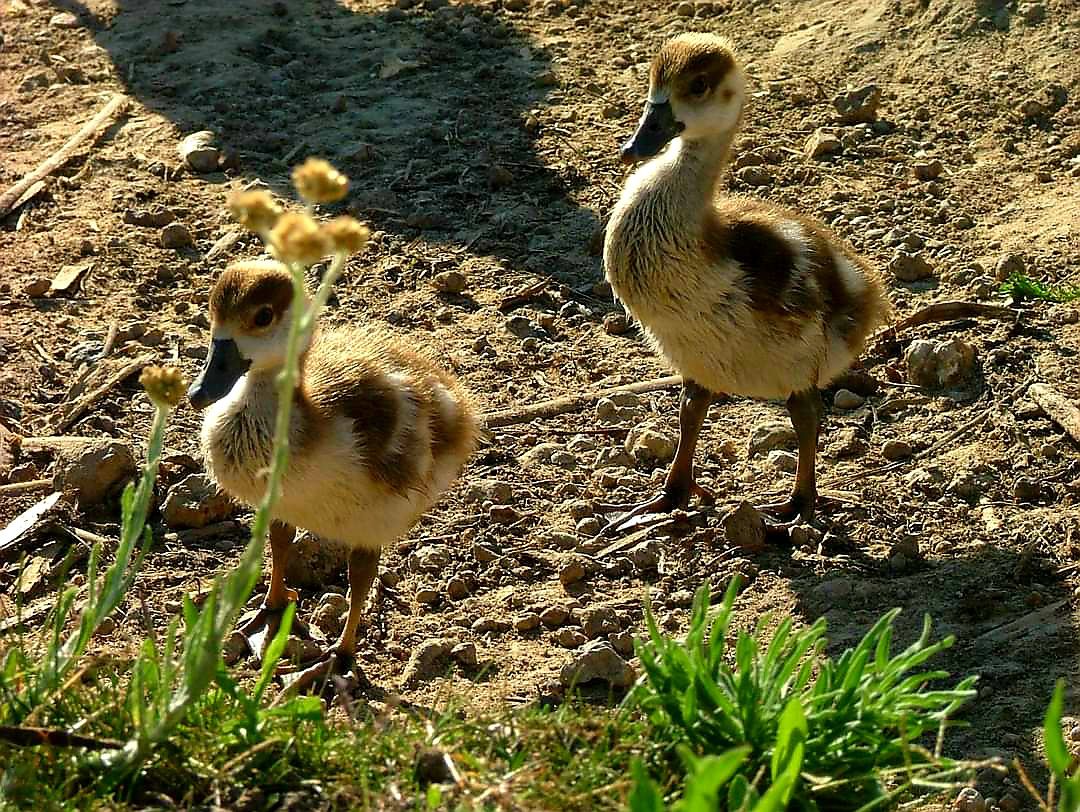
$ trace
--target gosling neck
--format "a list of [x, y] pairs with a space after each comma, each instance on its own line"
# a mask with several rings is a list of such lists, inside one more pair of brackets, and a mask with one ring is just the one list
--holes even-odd
[[669, 179], [668, 190], [680, 196], [683, 202], [689, 206], [713, 201], [722, 175], [728, 164], [735, 129], [691, 140], [679, 138], [672, 145], [673, 153], [668, 172]]

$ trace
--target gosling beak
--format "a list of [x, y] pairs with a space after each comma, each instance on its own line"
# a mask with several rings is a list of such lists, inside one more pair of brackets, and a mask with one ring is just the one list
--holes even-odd
[[235, 341], [231, 339], [214, 339], [211, 344], [206, 363], [198, 377], [187, 390], [188, 398], [194, 408], [202, 409], [228, 394], [239, 379], [249, 368], [251, 362], [241, 356]]
[[684, 125], [675, 120], [670, 101], [659, 103], [650, 101], [646, 103], [645, 109], [634, 135], [622, 146], [621, 153], [622, 163], [629, 164], [653, 157], [684, 129]]

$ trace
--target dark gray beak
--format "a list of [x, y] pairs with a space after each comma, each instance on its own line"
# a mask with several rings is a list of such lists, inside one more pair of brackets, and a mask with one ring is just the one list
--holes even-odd
[[685, 126], [675, 120], [670, 102], [659, 103], [647, 102], [635, 134], [622, 147], [621, 154], [622, 162], [628, 164], [653, 157], [659, 153], [663, 147], [679, 134]]
[[216, 339], [212, 341], [206, 363], [201, 373], [188, 389], [187, 395], [193, 407], [202, 409], [228, 394], [239, 379], [249, 368], [250, 362], [241, 356], [235, 341], [231, 339]]

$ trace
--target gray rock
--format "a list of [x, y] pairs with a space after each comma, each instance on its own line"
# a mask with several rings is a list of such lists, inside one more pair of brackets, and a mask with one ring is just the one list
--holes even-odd
[[50, 19], [49, 22], [50, 27], [66, 29], [71, 29], [76, 28], [80, 25], [77, 16], [70, 12], [62, 12], [54, 14]]
[[446, 659], [451, 652], [454, 645], [453, 641], [442, 639], [432, 639], [423, 642], [415, 649], [405, 667], [402, 677], [402, 686], [410, 687], [432, 676], [440, 661]]
[[1014, 499], [1019, 502], [1035, 503], [1039, 500], [1041, 493], [1040, 483], [1032, 478], [1026, 477], [1019, 477], [1014, 484], [1013, 491]]
[[477, 650], [475, 644], [471, 642], [462, 642], [453, 647], [450, 652], [450, 656], [461, 665], [468, 669], [473, 669], [477, 667], [479, 662]]
[[543, 610], [540, 614], [540, 619], [544, 626], [551, 628], [558, 628], [564, 625], [570, 619], [570, 612], [566, 607], [558, 605], [553, 605]]
[[436, 274], [432, 280], [433, 287], [439, 292], [449, 294], [460, 294], [466, 290], [468, 282], [465, 274], [457, 270], [448, 270]]
[[929, 181], [937, 179], [944, 172], [944, 167], [940, 160], [935, 159], [930, 161], [917, 163], [913, 165], [913, 172], [916, 178], [921, 181]]
[[648, 422], [634, 427], [628, 434], [625, 443], [625, 448], [634, 458], [638, 463], [667, 464], [674, 458], [676, 447], [675, 440], [662, 431], [654, 423]]
[[1000, 257], [995, 266], [994, 276], [997, 281], [1004, 282], [1010, 277], [1015, 274], [1024, 274], [1026, 270], [1026, 264], [1022, 255], [1018, 253], [1006, 253]]
[[216, 484], [203, 474], [191, 474], [172, 487], [168, 492], [163, 507], [163, 517], [166, 524], [175, 529], [200, 527], [229, 518], [235, 512], [235, 506], [229, 496], [220, 490]]
[[910, 344], [905, 354], [909, 380], [916, 385], [931, 389], [948, 388], [959, 384], [970, 375], [975, 366], [976, 354], [974, 347], [961, 339], [953, 339], [947, 342], [936, 342], [928, 340], [916, 340]]
[[794, 429], [790, 424], [777, 421], [758, 425], [752, 430], [748, 440], [748, 456], [752, 457], [762, 454], [766, 454], [776, 448], [794, 449], [797, 444], [797, 437]]
[[56, 490], [75, 492], [82, 508], [101, 502], [112, 488], [136, 473], [135, 457], [131, 446], [127, 442], [106, 438], [64, 437], [46, 437], [24, 442], [24, 450], [38, 449], [55, 452], [56, 458], [52, 487]]
[[757, 549], [763, 547], [765, 542], [765, 522], [760, 512], [749, 502], [744, 501], [734, 510], [724, 516], [722, 521], [725, 537], [730, 546], [748, 549]]
[[625, 657], [633, 656], [634, 652], [634, 638], [632, 634], [626, 630], [622, 632], [612, 633], [608, 635], [608, 640], [619, 654]]
[[569, 586], [582, 580], [586, 574], [586, 570], [583, 564], [579, 561], [574, 560], [561, 567], [559, 574], [559, 579], [563, 586]]
[[933, 277], [935, 268], [925, 258], [922, 254], [913, 254], [903, 250], [897, 250], [887, 267], [897, 280], [904, 282], [917, 282]]
[[615, 611], [609, 607], [597, 607], [585, 611], [582, 615], [582, 626], [585, 636], [590, 639], [595, 639], [622, 630]]
[[826, 132], [819, 129], [808, 138], [805, 144], [804, 151], [807, 157], [811, 159], [818, 159], [839, 153], [842, 149], [841, 140], [834, 135]]
[[511, 628], [511, 623], [500, 619], [487, 617], [480, 617], [472, 624], [471, 629], [474, 633], [480, 634], [489, 633], [499, 633], [507, 631]]
[[753, 165], [744, 167], [736, 172], [736, 174], [740, 181], [750, 186], [758, 187], [772, 185], [775, 181], [774, 175], [762, 166]]
[[449, 553], [444, 548], [427, 545], [420, 548], [409, 557], [409, 568], [416, 571], [438, 574], [444, 573], [450, 562]]
[[573, 649], [580, 647], [587, 641], [587, 637], [580, 631], [572, 628], [565, 627], [560, 629], [556, 636], [556, 640], [561, 647]]
[[286, 568], [286, 579], [290, 586], [300, 588], [320, 588], [331, 582], [345, 571], [350, 550], [340, 542], [321, 538], [305, 532], [300, 534], [292, 549]]
[[645, 571], [656, 569], [660, 561], [659, 546], [655, 540], [650, 539], [641, 542], [627, 552], [627, 557], [632, 563], [636, 569]]
[[768, 462], [779, 471], [790, 474], [794, 474], [797, 469], [797, 456], [789, 451], [775, 449], [768, 454]]
[[586, 644], [560, 672], [560, 683], [565, 686], [581, 685], [596, 680], [601, 680], [616, 688], [627, 688], [634, 682], [636, 675], [634, 668], [620, 656], [609, 642], [596, 640]]
[[851, 410], [861, 407], [865, 401], [865, 398], [847, 389], [841, 388], [835, 393], [833, 404], [837, 409], [846, 410]]
[[901, 440], [891, 440], [884, 443], [882, 447], [882, 456], [889, 461], [895, 461], [909, 458], [913, 452], [912, 446], [908, 442]]
[[201, 174], [214, 172], [219, 169], [221, 158], [221, 152], [214, 144], [216, 136], [212, 131], [205, 130], [193, 133], [184, 138], [178, 147], [178, 153], [185, 164], [193, 171]]
[[870, 123], [876, 120], [877, 112], [881, 99], [881, 90], [876, 84], [869, 84], [858, 88], [845, 90], [833, 98], [832, 103], [844, 124]]
[[189, 247], [194, 245], [194, 239], [187, 227], [180, 223], [173, 223], [168, 224], [160, 231], [160, 242], [162, 247], [173, 250]]

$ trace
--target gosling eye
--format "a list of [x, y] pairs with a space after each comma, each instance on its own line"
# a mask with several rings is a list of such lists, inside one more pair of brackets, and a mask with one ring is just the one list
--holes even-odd
[[272, 308], [268, 306], [261, 306], [255, 313], [252, 321], [254, 326], [258, 328], [263, 328], [267, 327], [273, 322], [274, 316]]
[[708, 83], [706, 77], [702, 75], [699, 75], [692, 80], [689, 89], [690, 94], [694, 96], [702, 96], [708, 91]]

